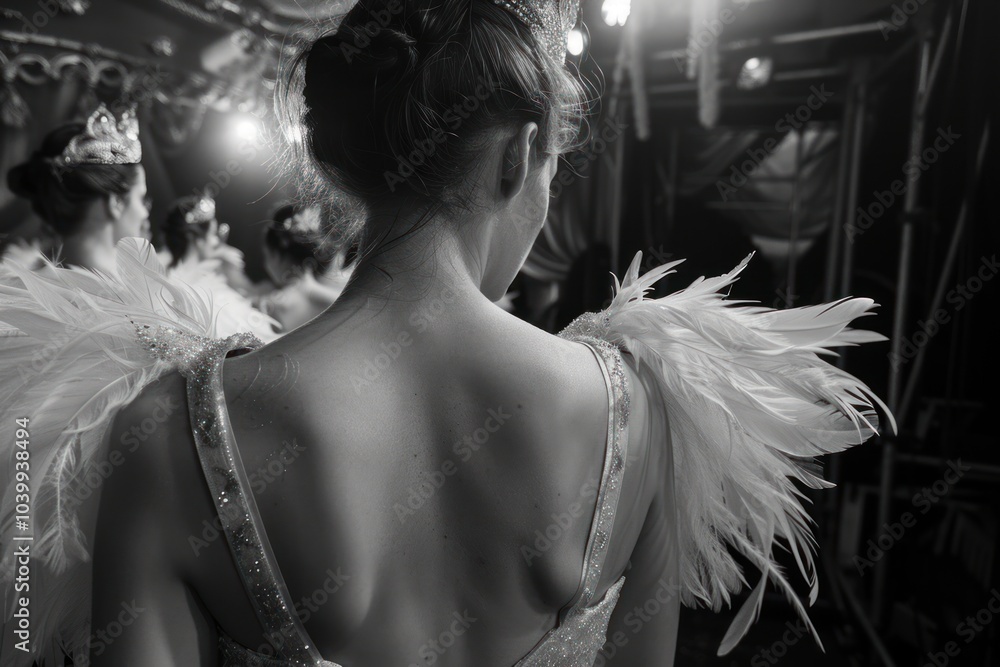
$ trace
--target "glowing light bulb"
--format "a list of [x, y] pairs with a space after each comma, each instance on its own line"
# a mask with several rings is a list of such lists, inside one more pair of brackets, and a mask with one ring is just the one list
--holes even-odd
[[567, 46], [569, 53], [574, 57], [582, 55], [585, 49], [585, 38], [582, 31], [578, 29], [574, 29], [569, 32]]
[[605, 21], [609, 26], [625, 26], [631, 11], [631, 0], [604, 0], [602, 8], [602, 14]]
[[754, 90], [767, 85], [771, 79], [774, 67], [774, 63], [772, 57], [752, 57], [746, 61], [741, 70], [737, 80], [737, 87], [742, 90]]

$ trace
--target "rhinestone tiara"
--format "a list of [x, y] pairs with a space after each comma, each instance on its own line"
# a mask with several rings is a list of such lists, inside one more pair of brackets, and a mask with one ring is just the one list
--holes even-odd
[[577, 24], [582, 0], [493, 0], [494, 3], [513, 14], [533, 31], [534, 35], [558, 63], [566, 62], [568, 34]]
[[72, 138], [61, 154], [58, 161], [65, 166], [88, 164], [118, 165], [123, 164], [138, 164], [142, 157], [138, 121], [134, 109], [127, 109], [118, 120], [102, 103], [87, 120], [84, 132]]

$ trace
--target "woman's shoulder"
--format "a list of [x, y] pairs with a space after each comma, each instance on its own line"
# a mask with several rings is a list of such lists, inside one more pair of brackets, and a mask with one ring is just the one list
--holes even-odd
[[131, 512], [130, 507], [140, 507], [145, 515], [166, 517], [175, 515], [177, 510], [186, 505], [193, 485], [198, 483], [198, 470], [187, 408], [186, 383], [180, 372], [172, 371], [153, 381], [131, 402], [118, 411], [110, 427], [107, 459], [113, 471], [105, 480], [102, 490], [102, 520], [118, 521], [113, 515]]
[[543, 429], [554, 428], [571, 436], [572, 440], [584, 439], [602, 443], [606, 434], [609, 407], [607, 386], [601, 368], [593, 351], [584, 344], [554, 336], [498, 308], [487, 319], [457, 335], [455, 343], [449, 343], [448, 363], [457, 365], [452, 371], [471, 378], [470, 385], [497, 396], [506, 396], [515, 404], [528, 405]]

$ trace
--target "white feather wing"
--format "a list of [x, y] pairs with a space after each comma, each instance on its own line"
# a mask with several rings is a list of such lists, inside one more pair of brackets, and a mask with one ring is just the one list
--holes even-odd
[[[0, 511], [0, 531], [5, 549], [2, 559], [5, 628], [18, 604], [13, 585], [17, 562], [13, 551], [16, 546], [28, 544], [32, 552], [30, 605], [33, 652], [16, 651], [9, 636], [4, 642], [3, 664], [30, 666], [33, 659], [47, 665], [62, 665], [61, 650], [80, 655], [89, 639], [90, 575], [87, 532], [92, 523], [94, 489], [85, 476], [98, 456], [108, 428], [117, 410], [134, 399], [148, 383], [169, 369], [165, 363], [154, 360], [139, 343], [135, 327], [166, 327], [202, 336], [214, 336], [216, 315], [209, 300], [186, 284], [166, 277], [151, 246], [138, 239], [123, 239], [117, 246], [114, 276], [76, 268], [59, 268], [48, 263], [37, 272], [14, 260], [0, 264], [0, 424], [10, 429], [18, 418], [28, 418], [31, 511], [26, 531], [16, 523], [18, 449], [7, 436], [0, 450]], [[31, 535], [34, 541], [13, 541]]]
[[870, 299], [845, 299], [836, 303], [779, 311], [726, 299], [725, 289], [734, 283], [750, 257], [725, 276], [697, 280], [686, 289], [656, 300], [645, 295], [680, 262], [673, 262], [639, 276], [640, 252], [620, 284], [616, 281], [616, 296], [605, 311], [580, 317], [562, 335], [594, 336], [611, 342], [629, 353], [626, 358], [646, 386], [657, 386], [667, 400], [651, 408], [664, 411], [669, 422], [673, 449], [681, 563], [682, 601], [688, 605], [702, 604], [717, 610], [747, 583], [730, 549], [735, 549], [761, 570], [762, 576], [726, 634], [718, 653], [729, 653], [757, 618], [768, 578], [781, 587], [812, 630], [806, 611], [771, 555], [778, 538], [789, 548], [810, 588], [810, 604], [816, 600], [818, 585], [813, 559], [814, 540], [795, 480], [811, 488], [827, 488], [812, 459], [860, 444], [877, 431], [876, 405], [890, 417], [888, 409], [863, 382], [819, 358], [837, 347], [884, 340], [879, 334], [847, 328], [852, 319], [869, 314], [874, 304]]

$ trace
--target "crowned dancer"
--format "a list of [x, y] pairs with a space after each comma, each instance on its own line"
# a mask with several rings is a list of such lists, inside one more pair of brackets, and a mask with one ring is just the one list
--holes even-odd
[[114, 266], [114, 246], [121, 238], [142, 237], [149, 221], [149, 206], [135, 111], [126, 110], [119, 120], [102, 104], [84, 123], [69, 123], [50, 132], [26, 163], [14, 167], [8, 174], [8, 185], [12, 192], [30, 200], [34, 211], [57, 237], [60, 247], [58, 255], [64, 265], [108, 271]]
[[[143, 370], [125, 390], [101, 393], [101, 415], [72, 429], [74, 439], [104, 428], [108, 451], [57, 456], [46, 479], [55, 489], [73, 488], [82, 461], [118, 461], [104, 478], [94, 537], [93, 628], [105, 628], [126, 613], [129, 625], [109, 641], [98, 631], [89, 665], [232, 665], [380, 667], [406, 664], [591, 667], [610, 631], [629, 637], [609, 663], [650, 667], [673, 665], [679, 603], [719, 606], [744, 585], [731, 546], [759, 571], [759, 582], [722, 643], [728, 650], [748, 628], [768, 580], [791, 592], [771, 555], [776, 540], [785, 543], [815, 587], [809, 528], [796, 484], [824, 487], [809, 459], [861, 443], [874, 432], [876, 399], [861, 382], [817, 357], [829, 348], [879, 339], [846, 326], [873, 306], [866, 298], [780, 312], [726, 302], [724, 295], [743, 267], [658, 300], [644, 297], [670, 266], [639, 276], [637, 256], [607, 311], [584, 316], [556, 338], [495, 307], [514, 277], [544, 222], [559, 155], [574, 145], [586, 97], [565, 63], [566, 39], [579, 10], [574, 0], [360, 0], [334, 30], [310, 43], [291, 74], [292, 121], [303, 124], [309, 154], [326, 177], [367, 205], [357, 267], [348, 288], [328, 311], [266, 347], [243, 335], [219, 341], [205, 336], [194, 301], [178, 290], [171, 307], [188, 315], [183, 324], [158, 323], [125, 283], [118, 294], [137, 326], [131, 343], [122, 327], [115, 351]], [[47, 536], [47, 559], [82, 560], [89, 526], [68, 505]], [[627, 619], [653, 595], [661, 609], [635, 634]], [[22, 315], [35, 297], [19, 293], [5, 302], [0, 318]], [[436, 148], [401, 168], [400, 159], [430, 144]], [[91, 310], [121, 310], [123, 306], [91, 300]], [[100, 345], [84, 365], [95, 368]]]
[[226, 336], [241, 332], [250, 332], [265, 342], [275, 339], [280, 326], [278, 322], [255, 307], [248, 297], [233, 287], [234, 282], [239, 285], [250, 284], [243, 271], [243, 253], [225, 243], [220, 239], [215, 201], [209, 194], [190, 196], [178, 199], [168, 214], [164, 228], [165, 239], [168, 251], [159, 257], [168, 266], [167, 274], [175, 279], [200, 288], [208, 294], [218, 315], [216, 330], [218, 335]]
[[164, 228], [166, 251], [161, 257], [171, 269], [184, 262], [195, 262], [214, 259], [218, 271], [232, 288], [244, 293], [253, 287], [244, 272], [245, 263], [243, 253], [238, 249], [226, 243], [222, 233], [229, 227], [218, 223], [215, 200], [207, 194], [179, 198], [168, 214]]
[[[266, 294], [260, 301], [260, 308], [280, 322], [284, 331], [289, 331], [309, 321], [324, 311], [338, 298], [349, 278], [350, 270], [344, 267], [344, 252], [339, 253], [327, 242], [321, 229], [321, 215], [318, 207], [297, 208], [291, 204], [280, 207], [275, 213], [264, 234], [264, 252], [265, 268], [270, 279], [277, 289]], [[335, 285], [339, 279], [341, 283], [339, 288]]]

